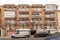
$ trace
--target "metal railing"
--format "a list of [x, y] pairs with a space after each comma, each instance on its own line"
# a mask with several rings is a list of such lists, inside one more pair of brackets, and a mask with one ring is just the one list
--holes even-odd
[[5, 8], [6, 12], [8, 10], [12, 10], [12, 11], [16, 9], [14, 8]]
[[32, 11], [41, 11], [43, 9], [41, 8], [32, 8]]
[[22, 11], [29, 11], [29, 9], [27, 8], [20, 8], [17, 10]]

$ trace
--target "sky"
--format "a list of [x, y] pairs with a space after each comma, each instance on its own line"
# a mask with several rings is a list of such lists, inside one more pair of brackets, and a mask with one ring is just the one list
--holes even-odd
[[16, 4], [14, 5], [23, 4], [30, 4], [28, 5], [35, 4], [44, 4], [42, 5], [49, 4], [57, 4], [58, 6], [58, 10], [60, 10], [60, 0], [0, 0], [0, 5], [9, 4]]

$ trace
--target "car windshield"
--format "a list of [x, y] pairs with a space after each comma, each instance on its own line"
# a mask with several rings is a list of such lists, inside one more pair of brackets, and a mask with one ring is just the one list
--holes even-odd
[[51, 36], [55, 37], [59, 37], [60, 36], [60, 32], [55, 32], [57, 33], [53, 33]]
[[19, 34], [19, 30], [15, 33], [18, 34]]

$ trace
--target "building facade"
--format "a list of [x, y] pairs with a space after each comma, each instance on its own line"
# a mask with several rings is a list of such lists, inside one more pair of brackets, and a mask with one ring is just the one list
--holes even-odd
[[30, 5], [26, 4], [20, 4], [16, 6], [17, 5], [11, 4], [6, 4], [1, 6], [0, 7], [0, 22], [1, 20], [0, 24], [1, 28], [5, 31], [5, 36], [9, 36], [13, 34], [14, 32], [15, 34], [16, 29], [24, 28], [23, 29], [25, 28], [30, 29], [28, 28], [39, 29], [43, 29], [46, 30], [44, 29], [48, 30], [53, 29], [57, 29], [58, 23], [58, 18], [57, 13], [58, 13], [57, 9], [58, 11], [57, 6], [56, 4], [48, 4], [44, 5], [40, 4], [34, 4]]
[[60, 10], [58, 10], [58, 30], [60, 33]]

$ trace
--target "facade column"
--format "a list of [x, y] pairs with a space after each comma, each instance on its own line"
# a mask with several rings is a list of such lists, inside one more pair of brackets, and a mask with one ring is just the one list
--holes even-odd
[[29, 28], [33, 28], [31, 24], [32, 20], [32, 8], [30, 6], [29, 11]]
[[45, 12], [43, 8], [42, 13], [42, 27], [44, 30], [44, 24], [45, 22], [44, 18], [45, 20]]
[[56, 10], [55, 13], [55, 26], [57, 29], [58, 25], [58, 10]]
[[18, 14], [19, 16], [18, 12], [18, 8], [16, 8], [15, 11], [15, 17], [16, 25], [15, 23], [16, 27], [15, 25], [15, 30], [18, 29]]

